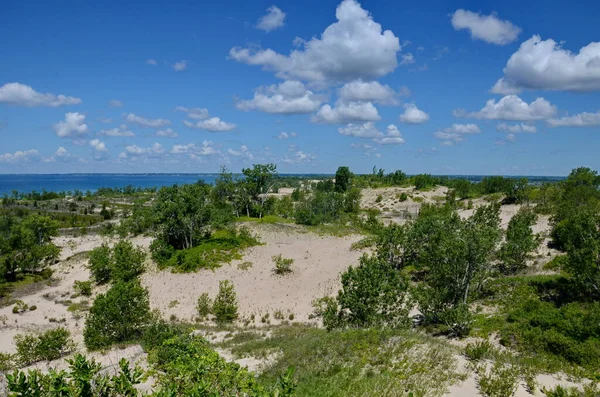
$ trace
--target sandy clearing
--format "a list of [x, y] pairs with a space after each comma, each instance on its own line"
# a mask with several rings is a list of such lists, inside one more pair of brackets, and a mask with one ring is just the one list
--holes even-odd
[[[213, 298], [218, 293], [219, 280], [231, 280], [235, 287], [239, 304], [239, 314], [246, 319], [255, 314], [255, 325], [260, 325], [260, 317], [269, 312], [272, 323], [276, 323], [273, 318], [274, 311], [280, 310], [288, 317], [290, 313], [294, 313], [294, 321], [308, 322], [313, 309], [311, 303], [314, 299], [337, 292], [340, 286], [339, 275], [349, 266], [357, 263], [362, 253], [350, 250], [351, 244], [359, 240], [358, 235], [344, 238], [297, 232], [302, 228], [265, 225], [252, 225], [253, 232], [257, 234], [264, 245], [253, 247], [246, 251], [242, 260], [227, 264], [215, 270], [202, 270], [196, 273], [173, 273], [165, 271], [144, 274], [142, 279], [150, 294], [151, 306], [160, 310], [167, 319], [174, 314], [179, 320], [190, 320], [195, 317], [197, 298], [206, 291]], [[294, 259], [293, 273], [285, 276], [274, 275], [272, 257], [279, 254], [286, 258]], [[237, 265], [244, 262], [249, 262], [253, 264], [248, 270], [240, 270]], [[179, 302], [173, 307], [169, 307], [174, 301]]]

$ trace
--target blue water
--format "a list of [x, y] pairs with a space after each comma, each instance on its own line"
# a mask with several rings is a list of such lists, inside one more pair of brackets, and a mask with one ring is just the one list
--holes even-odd
[[[193, 183], [199, 180], [213, 184], [218, 174], [0, 174], [0, 195], [9, 194], [14, 190], [24, 193], [35, 191], [41, 192], [43, 190], [60, 192], [79, 190], [85, 192], [89, 190], [93, 192], [102, 187], [124, 187], [130, 185], [136, 187], [159, 187], [177, 184]], [[534, 183], [556, 181], [564, 179], [564, 177], [552, 177], [528, 176], [529, 182]], [[451, 178], [458, 177], [466, 178], [474, 182], [480, 181], [484, 176], [478, 175], [462, 175], [460, 176], [450, 176]], [[314, 177], [332, 176], [323, 174], [297, 174], [293, 176]], [[280, 174], [285, 177], [289, 175]]]

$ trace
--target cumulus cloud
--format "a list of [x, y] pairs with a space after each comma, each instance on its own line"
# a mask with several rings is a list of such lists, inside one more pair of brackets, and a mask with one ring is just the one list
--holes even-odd
[[396, 125], [391, 124], [386, 127], [386, 135], [380, 138], [375, 138], [374, 141], [381, 145], [395, 145], [404, 144], [405, 142], [404, 138], [403, 138], [401, 133]]
[[176, 62], [173, 66], [173, 69], [177, 72], [182, 71], [186, 69], [188, 65], [188, 61], [184, 60]]
[[154, 157], [159, 156], [165, 153], [165, 149], [162, 145], [158, 143], [154, 143], [153, 145], [147, 148], [140, 147], [136, 145], [130, 145], [126, 146], [125, 151], [125, 156], [120, 155], [121, 158], [128, 156], [134, 156], [132, 157], [143, 156]]
[[85, 123], [86, 116], [82, 114], [75, 112], [70, 112], [65, 114], [65, 120], [57, 123], [52, 126], [57, 135], [62, 138], [67, 138], [76, 139], [84, 137], [89, 132], [89, 128]]
[[361, 124], [355, 123], [351, 123], [343, 127], [338, 129], [339, 133], [346, 136], [350, 136], [362, 138], [378, 138], [384, 136], [375, 126], [373, 122], [367, 122]]
[[435, 132], [434, 136], [442, 141], [441, 143], [442, 145], [451, 146], [457, 143], [461, 142], [465, 140], [464, 136], [471, 134], [477, 134], [481, 132], [479, 126], [475, 124], [454, 124], [450, 127]]
[[130, 112], [125, 118], [127, 122], [132, 123], [145, 128], [158, 128], [166, 126], [171, 124], [170, 120], [160, 118], [156, 119], [150, 119], [138, 116]]
[[281, 161], [288, 164], [305, 164], [311, 162], [317, 158], [315, 155], [306, 153], [302, 151], [298, 150], [290, 155], [285, 154]]
[[421, 124], [427, 122], [429, 119], [429, 115], [425, 112], [417, 108], [417, 106], [413, 104], [405, 104], [404, 106], [405, 110], [403, 114], [400, 115], [400, 121], [404, 123], [411, 124]]
[[29, 150], [21, 151], [17, 151], [13, 153], [7, 153], [0, 155], [0, 163], [17, 163], [28, 162], [38, 157], [40, 153], [34, 149]]
[[506, 123], [501, 123], [496, 126], [497, 131], [501, 132], [518, 133], [522, 132], [533, 133], [537, 132], [535, 125], [522, 123], [516, 124], [511, 125]]
[[470, 33], [472, 38], [482, 40], [490, 44], [505, 45], [515, 41], [522, 30], [509, 21], [499, 19], [495, 14], [487, 15], [477, 13], [462, 9], [458, 9], [452, 16], [451, 23], [455, 30], [467, 29]]
[[122, 124], [118, 127], [117, 127], [110, 129], [104, 129], [99, 132], [99, 135], [107, 136], [112, 137], [132, 137], [136, 135], [133, 132], [129, 130], [125, 124]]
[[236, 157], [240, 157], [244, 158], [248, 160], [253, 160], [254, 158], [253, 154], [251, 152], [246, 145], [242, 145], [239, 150], [229, 149], [228, 149], [227, 153], [232, 156]]
[[58, 161], [64, 161], [62, 162], [69, 161], [72, 157], [72, 156], [68, 151], [68, 150], [61, 146], [56, 151], [52, 156], [42, 158], [42, 161], [46, 163], [52, 163]]
[[197, 145], [192, 143], [185, 145], [174, 145], [169, 153], [176, 154], [189, 154], [192, 158], [200, 156], [207, 156], [214, 155], [220, 153], [214, 147], [212, 141], [203, 141], [201, 145]]
[[283, 82], [278, 85], [264, 86], [259, 88], [255, 91], [253, 99], [239, 101], [236, 105], [238, 109], [246, 111], [251, 110], [257, 110], [272, 114], [297, 114], [310, 113], [316, 111], [322, 102], [321, 97], [306, 89], [305, 85], [298, 81], [290, 81]]
[[277, 138], [281, 140], [285, 140], [291, 137], [296, 137], [297, 135], [297, 133], [293, 132], [288, 133], [286, 132], [282, 132], [278, 134]]
[[158, 63], [157, 62], [155, 59], [147, 59], [145, 62], [146, 64], [154, 66], [157, 66]]
[[184, 120], [184, 125], [190, 128], [196, 128], [206, 130], [212, 132], [223, 132], [230, 131], [236, 128], [236, 124], [226, 122], [222, 120], [218, 117], [214, 117], [204, 120], [198, 121], [194, 123]]
[[15, 82], [13, 83], [8, 83], [0, 87], [0, 103], [5, 103], [13, 105], [32, 107], [40, 106], [57, 107], [65, 105], [72, 105], [79, 104], [83, 101], [79, 98], [62, 95], [57, 95], [49, 93], [37, 93], [32, 87]]
[[286, 15], [282, 10], [274, 5], [266, 9], [267, 14], [261, 17], [258, 21], [256, 27], [267, 32], [271, 31], [284, 26], [284, 22]]
[[346, 102], [338, 100], [333, 108], [329, 104], [323, 105], [316, 115], [313, 116], [311, 120], [315, 123], [339, 124], [355, 122], [376, 121], [381, 119], [375, 106], [370, 102], [363, 102], [356, 101]]
[[106, 152], [107, 150], [105, 143], [97, 139], [94, 139], [89, 142], [89, 145], [93, 147], [96, 151], [101, 152]]
[[293, 50], [287, 56], [270, 49], [233, 47], [229, 53], [231, 59], [251, 65], [256, 65], [275, 72], [280, 78], [305, 80], [318, 82], [337, 81], [348, 81], [360, 78], [369, 80], [389, 74], [397, 67], [397, 54], [401, 48], [399, 40], [390, 30], [383, 31], [381, 25], [375, 22], [370, 14], [356, 0], [343, 0], [336, 9], [337, 21], [326, 28], [320, 37], [314, 37], [308, 41], [294, 40], [301, 48]]
[[516, 135], [513, 133], [508, 133], [505, 138], [501, 140], [497, 140], [496, 139], [495, 144], [499, 145], [503, 145], [508, 144], [515, 143], [517, 139]]
[[480, 111], [469, 113], [462, 109], [458, 109], [454, 111], [454, 115], [458, 117], [464, 117], [482, 119], [517, 121], [531, 121], [547, 119], [555, 115], [557, 111], [556, 106], [541, 97], [528, 104], [519, 97], [515, 95], [506, 95], [497, 102], [493, 99], [488, 100], [485, 106]]
[[344, 84], [338, 91], [338, 96], [343, 101], [371, 101], [386, 104], [393, 104], [397, 103], [396, 94], [392, 88], [387, 85], [384, 85], [376, 81], [364, 81], [360, 79]]
[[157, 131], [155, 134], [155, 136], [159, 137], [174, 138], [178, 136], [178, 134], [170, 128], [168, 128], [166, 129]]
[[109, 106], [114, 107], [121, 107], [123, 106], [123, 102], [118, 100], [114, 100], [114, 99], [110, 101], [109, 102]]
[[556, 118], [547, 120], [548, 125], [552, 127], [586, 127], [600, 125], [600, 109], [598, 112], [594, 113], [585, 112], [573, 115], [560, 118]]
[[204, 108], [190, 108], [179, 106], [174, 110], [187, 113], [187, 117], [194, 119], [201, 120], [206, 119], [210, 116], [209, 115], [208, 109]]
[[503, 71], [505, 76], [498, 80], [492, 89], [492, 93], [507, 94], [516, 94], [524, 89], [535, 90], [584, 91], [595, 91], [600, 90], [600, 42], [593, 42], [583, 47], [575, 54], [563, 48], [561, 44], [551, 39], [543, 40], [537, 34], [522, 44], [519, 49], [509, 59]]

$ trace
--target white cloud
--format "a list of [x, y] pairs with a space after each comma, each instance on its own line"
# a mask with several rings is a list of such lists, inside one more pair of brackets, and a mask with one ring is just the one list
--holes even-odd
[[187, 117], [194, 119], [201, 120], [206, 119], [210, 116], [209, 115], [208, 109], [204, 108], [190, 108], [179, 106], [174, 110], [187, 113]]
[[186, 120], [183, 122], [186, 127], [192, 128], [196, 128], [205, 130], [213, 132], [223, 132], [230, 131], [236, 128], [236, 124], [226, 122], [217, 117], [213, 117], [208, 119], [199, 121], [195, 123], [190, 122]]
[[374, 141], [381, 145], [398, 145], [406, 143], [403, 137], [397, 126], [391, 124], [386, 127], [386, 135], [380, 138], [373, 139]]
[[338, 100], [333, 109], [329, 104], [323, 105], [319, 111], [311, 118], [312, 122], [316, 123], [339, 124], [355, 122], [376, 121], [381, 119], [375, 106], [370, 102], [359, 102], [357, 101], [345, 102]]
[[452, 16], [452, 25], [455, 30], [468, 29], [472, 38], [482, 40], [490, 44], [505, 45], [515, 41], [522, 30], [509, 21], [499, 19], [495, 14], [485, 15], [462, 9], [458, 9]]
[[156, 60], [154, 59], [148, 59], [144, 62], [149, 65], [156, 66], [158, 64]]
[[61, 121], [53, 125], [53, 128], [57, 135], [62, 138], [70, 138], [74, 139], [83, 137], [89, 132], [89, 128], [85, 123], [86, 116], [82, 114], [75, 112], [70, 112], [65, 114], [65, 121]]
[[107, 150], [105, 143], [97, 139], [94, 139], [89, 142], [89, 145], [93, 147], [96, 151], [101, 152], [106, 152]]
[[501, 140], [498, 140], [494, 143], [498, 145], [503, 145], [508, 144], [515, 143], [517, 139], [516, 135], [513, 133], [508, 133], [505, 138]]
[[350, 136], [362, 138], [379, 138], [383, 136], [383, 135], [375, 126], [373, 122], [367, 122], [361, 124], [351, 123], [343, 127], [338, 129], [339, 133], [346, 136]]
[[315, 155], [309, 154], [299, 150], [292, 154], [292, 156], [285, 154], [281, 161], [288, 164], [304, 164], [309, 163], [317, 158], [316, 157]]
[[346, 102], [351, 101], [372, 101], [387, 104], [392, 104], [397, 103], [396, 96], [397, 95], [392, 88], [387, 85], [383, 85], [376, 81], [364, 81], [359, 79], [354, 81], [347, 83], [340, 88], [338, 92], [338, 95], [341, 100]]
[[[154, 143], [151, 147], [145, 148], [140, 147], [136, 145], [130, 145], [126, 146], [125, 151], [126, 157], [127, 155], [136, 156], [143, 156], [154, 157], [159, 156], [165, 153], [165, 149], [162, 145], [158, 143]], [[119, 157], [125, 157], [124, 155]]]
[[42, 158], [42, 161], [46, 163], [52, 163], [58, 161], [62, 161], [64, 162], [69, 161], [72, 157], [68, 150], [61, 146], [56, 151], [52, 156]]
[[201, 146], [192, 143], [185, 145], [174, 145], [170, 153], [175, 154], [188, 154], [193, 157], [214, 155], [219, 153], [213, 146], [213, 141], [203, 141]]
[[417, 106], [413, 104], [405, 104], [404, 106], [405, 110], [403, 114], [400, 115], [400, 121], [409, 124], [421, 124], [427, 122], [429, 119], [429, 115], [425, 112], [417, 108]]
[[253, 160], [254, 158], [253, 154], [250, 151], [246, 145], [242, 145], [239, 150], [235, 150], [230, 148], [227, 152], [232, 156], [237, 157], [242, 157], [248, 160]]
[[173, 69], [178, 72], [186, 69], [188, 65], [188, 61], [184, 60], [176, 62], [173, 66]]
[[284, 22], [286, 15], [283, 11], [274, 5], [266, 9], [267, 14], [263, 16], [258, 20], [256, 28], [266, 31], [264, 32], [269, 32], [276, 29], [284, 26]]
[[0, 155], [0, 163], [15, 163], [28, 162], [38, 157], [40, 153], [34, 149], [23, 151], [17, 151], [13, 153], [7, 153]]
[[381, 25], [375, 22], [369, 13], [355, 0], [343, 0], [336, 10], [336, 17], [338, 21], [327, 27], [320, 37], [314, 37], [308, 41], [295, 40], [295, 44], [300, 45], [300, 49], [293, 50], [286, 56], [269, 49], [254, 49], [235, 47], [231, 49], [229, 54], [231, 59], [253, 65], [260, 65], [265, 69], [274, 71], [280, 77], [322, 82], [331, 81], [348, 81], [360, 78], [370, 79], [383, 76], [393, 71], [397, 66], [396, 54], [401, 50], [399, 40], [390, 30], [382, 31]]
[[600, 125], [600, 109], [598, 112], [594, 113], [585, 112], [571, 116], [561, 117], [563, 118], [551, 119], [547, 120], [547, 123], [552, 127], [586, 127]]
[[310, 113], [316, 111], [322, 102], [321, 97], [316, 95], [311, 91], [307, 90], [304, 84], [298, 81], [286, 81], [276, 85], [266, 86], [260, 87], [255, 91], [253, 99], [239, 101], [236, 105], [238, 109], [246, 111], [251, 110], [257, 110], [272, 114], [297, 114]]
[[434, 136], [442, 141], [441, 144], [447, 146], [451, 146], [457, 143], [464, 141], [464, 135], [477, 134], [481, 132], [480, 128], [475, 124], [454, 124], [450, 127], [435, 132]]
[[537, 132], [535, 125], [527, 124], [523, 123], [511, 125], [506, 123], [501, 123], [496, 126], [497, 131], [503, 132], [516, 133], [525, 132], [529, 133], [533, 133]]
[[402, 54], [402, 61], [399, 63], [402, 65], [413, 64], [416, 62], [412, 53], [405, 53], [407, 54]]
[[123, 102], [118, 100], [114, 100], [114, 99], [109, 101], [109, 106], [114, 107], [121, 107], [123, 106]]
[[571, 52], [562, 48], [561, 44], [551, 39], [543, 40], [537, 34], [522, 43], [518, 51], [511, 56], [503, 70], [504, 76], [492, 87], [492, 92], [502, 94], [515, 94], [524, 89], [537, 90], [585, 91], [595, 91], [600, 90], [600, 42], [593, 42], [581, 48], [577, 54]]
[[158, 128], [166, 126], [172, 124], [169, 120], [158, 118], [160, 119], [149, 119], [130, 113], [125, 117], [127, 122], [135, 124], [145, 128]]
[[57, 95], [49, 93], [39, 93], [29, 86], [15, 82], [16, 83], [8, 83], [0, 87], [0, 103], [7, 103], [13, 105], [25, 106], [30, 107], [41, 106], [56, 107], [64, 105], [70, 105], [79, 104], [83, 101], [79, 98], [62, 95]]
[[555, 115], [557, 110], [555, 105], [540, 97], [528, 104], [519, 97], [515, 95], [506, 95], [497, 102], [493, 99], [488, 100], [484, 108], [477, 112], [468, 113], [462, 109], [458, 109], [454, 111], [454, 115], [458, 117], [464, 117], [482, 119], [517, 121], [531, 121], [547, 119]]
[[398, 95], [405, 97], [409, 97], [411, 94], [411, 92], [409, 88], [405, 86], [401, 86], [398, 92]]
[[296, 137], [297, 135], [297, 133], [293, 132], [288, 133], [286, 132], [280, 132], [282, 133], [278, 134], [277, 138], [281, 140], [285, 140], [291, 137]]
[[100, 135], [112, 137], [132, 137], [136, 135], [133, 132], [129, 130], [125, 124], [122, 124], [118, 127], [117, 127], [110, 129], [105, 129], [100, 131], [99, 134]]
[[170, 128], [168, 128], [166, 129], [157, 131], [154, 136], [161, 137], [174, 138], [178, 136], [178, 134]]

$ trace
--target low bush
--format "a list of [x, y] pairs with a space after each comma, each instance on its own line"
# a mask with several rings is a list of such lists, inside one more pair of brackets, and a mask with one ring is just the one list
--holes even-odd
[[293, 272], [292, 265], [294, 262], [294, 260], [290, 258], [283, 258], [281, 254], [279, 254], [272, 257], [272, 261], [274, 262], [275, 266], [274, 272], [279, 275], [282, 275]]
[[498, 361], [487, 371], [484, 363], [477, 368], [477, 382], [480, 393], [485, 397], [510, 397], [514, 395], [519, 383], [519, 369], [520, 368]]
[[74, 284], [74, 290], [75, 290], [77, 294], [82, 295], [87, 297], [91, 296], [92, 292], [92, 282], [88, 280], [89, 281], [75, 281]]
[[478, 361], [491, 358], [494, 349], [492, 345], [487, 341], [475, 341], [477, 342], [467, 344], [464, 349], [464, 353], [465, 357], [471, 361]]
[[213, 308], [213, 303], [208, 294], [209, 293], [204, 293], [199, 296], [197, 303], [197, 311], [198, 315], [202, 320], [211, 314], [212, 314]]
[[56, 328], [40, 334], [22, 334], [16, 335], [14, 339], [17, 351], [16, 355], [18, 363], [22, 366], [26, 366], [39, 361], [48, 361], [57, 359], [71, 352], [74, 348], [74, 344], [70, 336], [70, 332], [65, 328]]

